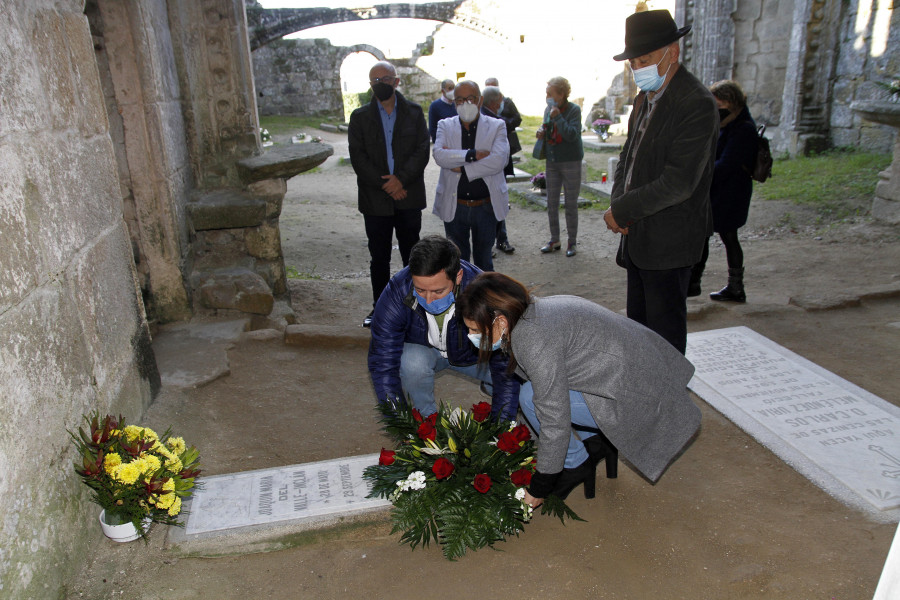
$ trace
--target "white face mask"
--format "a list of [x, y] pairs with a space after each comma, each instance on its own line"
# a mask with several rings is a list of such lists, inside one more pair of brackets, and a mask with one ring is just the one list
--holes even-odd
[[454, 100], [454, 90], [451, 89], [451, 90], [444, 92], [443, 95], [446, 100], [452, 103]]
[[479, 111], [479, 107], [475, 104], [465, 103], [457, 106], [457, 110], [460, 120], [466, 123], [471, 123], [478, 117]]
[[671, 66], [671, 62], [663, 75], [659, 75], [658, 70], [658, 66], [668, 53], [668, 47], [663, 56], [658, 63], [634, 70], [633, 73], [636, 85], [642, 90], [648, 92], [657, 91], [662, 85]]

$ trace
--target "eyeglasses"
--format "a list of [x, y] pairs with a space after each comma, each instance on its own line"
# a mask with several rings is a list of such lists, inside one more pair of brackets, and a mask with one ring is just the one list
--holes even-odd
[[371, 84], [385, 83], [391, 85], [394, 83], [397, 78], [394, 76], [383, 76], [385, 77], [376, 78], [371, 80]]
[[460, 97], [454, 99], [455, 105], [460, 106], [465, 103], [472, 104], [477, 104], [479, 98], [475, 96], [469, 96], [464, 98]]

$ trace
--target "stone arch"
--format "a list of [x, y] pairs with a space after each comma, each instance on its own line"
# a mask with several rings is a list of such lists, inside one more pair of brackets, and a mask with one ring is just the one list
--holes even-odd
[[375, 5], [367, 8], [323, 8], [265, 9], [259, 6], [246, 6], [251, 51], [256, 50], [290, 34], [319, 26], [363, 20], [399, 18], [431, 20], [463, 27], [507, 44], [511, 40], [489, 16], [490, 12], [482, 9], [475, 0], [452, 0], [452, 1], [417, 4], [396, 3]]
[[351, 53], [362, 52], [366, 52], [373, 55], [377, 60], [382, 61], [386, 60], [385, 54], [379, 49], [368, 44], [358, 44], [348, 47], [343, 47], [346, 51], [346, 52], [341, 60], [341, 64]]

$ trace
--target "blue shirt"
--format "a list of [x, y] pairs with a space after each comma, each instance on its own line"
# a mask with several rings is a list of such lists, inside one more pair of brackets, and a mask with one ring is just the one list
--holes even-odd
[[457, 115], [456, 107], [454, 103], [438, 98], [430, 104], [428, 113], [429, 115], [429, 131], [432, 143], [435, 141], [437, 129], [437, 122], [445, 118], [450, 118]]
[[392, 140], [394, 127], [396, 122], [397, 111], [396, 100], [394, 109], [389, 115], [384, 108], [381, 102], [377, 102], [381, 118], [385, 141], [388, 166], [390, 175], [394, 173], [394, 159], [392, 149]]

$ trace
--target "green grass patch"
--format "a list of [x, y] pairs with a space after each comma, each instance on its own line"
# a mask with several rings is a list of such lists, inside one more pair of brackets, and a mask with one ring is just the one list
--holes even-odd
[[776, 160], [773, 166], [773, 177], [767, 181], [753, 186], [757, 195], [766, 200], [789, 200], [795, 204], [813, 206], [822, 214], [836, 218], [842, 218], [859, 212], [860, 205], [869, 201], [874, 194], [879, 172], [885, 169], [891, 162], [891, 154], [865, 152], [853, 149], [835, 149], [817, 155]]
[[339, 118], [332, 115], [306, 116], [290, 116], [272, 115], [270, 116], [260, 116], [260, 127], [268, 130], [271, 135], [294, 135], [305, 129], [318, 130], [318, 125], [324, 122], [339, 123]]
[[301, 272], [295, 267], [288, 265], [285, 267], [287, 279], [310, 280], [322, 280], [321, 276], [315, 273], [316, 269], [316, 265], [313, 266], [311, 271], [307, 272]]

